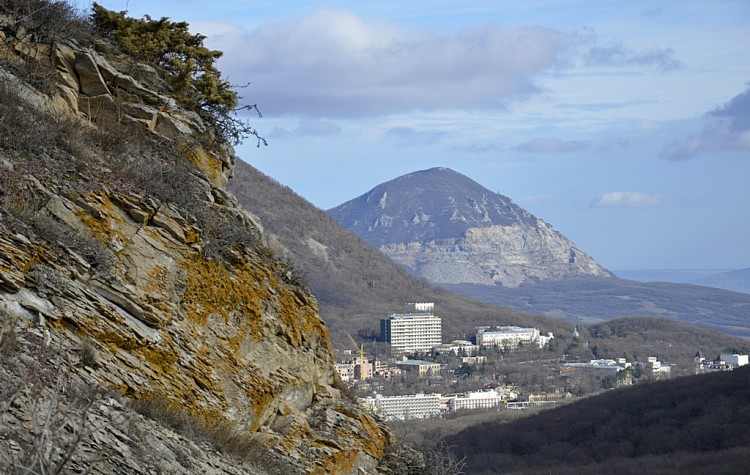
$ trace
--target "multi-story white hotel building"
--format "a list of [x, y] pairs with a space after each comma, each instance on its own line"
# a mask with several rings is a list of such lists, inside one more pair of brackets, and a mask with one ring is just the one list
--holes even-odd
[[379, 395], [362, 399], [361, 401], [383, 417], [386, 421], [396, 419], [403, 420], [419, 418], [427, 418], [437, 416], [440, 412], [440, 394], [412, 394], [414, 395], [392, 396], [391, 397]]
[[381, 320], [381, 336], [383, 341], [390, 342], [392, 354], [423, 352], [430, 351], [433, 347], [440, 344], [442, 339], [441, 318], [433, 314], [434, 303], [413, 303], [408, 305], [415, 312], [399, 314], [392, 314], [389, 318]]

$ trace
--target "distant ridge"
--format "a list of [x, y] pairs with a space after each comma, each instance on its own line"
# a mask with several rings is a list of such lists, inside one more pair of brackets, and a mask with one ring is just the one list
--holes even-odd
[[339, 223], [379, 249], [411, 273], [439, 284], [456, 284], [467, 283], [516, 287], [521, 284], [579, 276], [614, 277], [611, 273], [602, 267], [551, 226], [514, 203], [510, 198], [491, 191], [465, 176], [448, 168], [438, 167], [407, 174], [377, 186], [363, 195], [328, 211]]
[[703, 277], [691, 282], [695, 284], [718, 288], [737, 292], [750, 294], [750, 268], [746, 268], [744, 269], [736, 270]]

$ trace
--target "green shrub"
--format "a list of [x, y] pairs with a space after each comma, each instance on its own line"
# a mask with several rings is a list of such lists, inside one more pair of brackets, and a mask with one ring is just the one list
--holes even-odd
[[223, 79], [215, 63], [222, 55], [221, 51], [207, 49], [203, 44], [206, 36], [189, 33], [189, 24], [185, 22], [172, 22], [166, 17], [156, 20], [147, 15], [142, 19], [129, 18], [124, 11], [115, 13], [94, 2], [92, 18], [94, 25], [112, 36], [126, 54], [155, 65], [162, 69], [171, 88], [171, 96], [189, 110], [197, 112], [212, 125], [217, 135], [235, 146], [245, 137], [254, 136], [258, 139], [258, 144], [265, 142], [252, 127], [236, 118], [236, 111], [244, 109], [257, 109], [256, 105], [238, 107], [239, 97], [229, 82]]

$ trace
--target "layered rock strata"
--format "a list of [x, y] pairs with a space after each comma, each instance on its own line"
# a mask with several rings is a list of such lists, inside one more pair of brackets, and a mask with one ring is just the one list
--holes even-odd
[[[126, 401], [161, 399], [182, 409], [204, 427], [223, 427], [252, 436], [290, 473], [375, 473], [390, 439], [387, 429], [343, 395], [335, 380], [334, 362], [325, 326], [318, 314], [315, 298], [297, 283], [286, 266], [264, 250], [261, 225], [225, 189], [236, 158], [227, 144], [207, 146], [202, 139], [208, 128], [198, 115], [177, 105], [152, 68], [116, 53], [115, 47], [98, 39], [88, 46], [61, 39], [46, 41], [19, 25], [17, 19], [3, 16], [0, 20], [0, 56], [9, 67], [0, 68], [4, 84], [30, 108], [80, 122], [80, 128], [127, 127], [155, 137], [174, 148], [195, 167], [191, 175], [199, 192], [191, 208], [99, 182], [85, 170], [74, 171], [86, 184], [72, 187], [66, 177], [17, 170], [21, 162], [17, 151], [0, 150], [0, 165], [22, 177], [19, 207], [33, 202], [37, 208], [32, 214], [2, 212], [0, 226], [0, 315], [7, 335], [21, 334], [18, 355], [29, 354], [32, 336], [38, 336], [37, 348], [56, 347], [56, 368], [79, 384], [101, 386]], [[84, 446], [108, 453], [110, 458], [93, 466], [101, 473], [152, 473], [152, 466], [127, 462], [129, 447], [115, 426], [101, 422], [116, 410], [98, 400], [89, 414], [92, 420]], [[213, 212], [256, 242], [209, 255], [207, 230], [195, 216]], [[16, 71], [32, 63], [45, 69], [54, 86], [52, 92], [41, 92]], [[229, 462], [205, 454], [189, 463], [201, 473], [233, 473]], [[7, 407], [2, 429], [14, 426], [8, 420], [29, 421], [33, 405], [23, 405], [21, 397], [17, 406]], [[96, 365], [87, 365], [81, 349], [88, 344], [96, 356]], [[34, 217], [36, 228], [17, 222], [20, 215]], [[154, 429], [153, 438], [161, 445], [169, 435]], [[66, 230], [41, 237], [38, 227]], [[80, 467], [86, 458], [76, 453], [73, 465]], [[237, 473], [255, 473], [248, 467], [236, 466]], [[33, 423], [26, 428], [34, 436]]]

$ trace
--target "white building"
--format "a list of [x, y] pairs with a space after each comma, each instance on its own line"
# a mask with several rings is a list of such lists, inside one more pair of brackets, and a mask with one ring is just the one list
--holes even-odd
[[655, 357], [648, 357], [645, 367], [655, 376], [660, 375], [669, 375], [671, 371], [671, 366], [663, 364]]
[[503, 347], [516, 348], [521, 344], [537, 344], [540, 348], [545, 346], [554, 337], [551, 332], [546, 336], [541, 335], [539, 330], [535, 328], [524, 328], [516, 326], [500, 326], [496, 327], [486, 326], [476, 328], [476, 344], [482, 347], [497, 346]]
[[354, 380], [354, 365], [348, 362], [344, 363], [335, 363], [335, 368], [340, 377], [343, 382], [349, 382]]
[[731, 371], [739, 366], [743, 366], [748, 364], [748, 355], [730, 354], [720, 354], [713, 360], [708, 360], [703, 357], [699, 350], [694, 359], [696, 363], [696, 373], [724, 371]]
[[730, 364], [736, 367], [740, 366], [749, 365], [749, 359], [748, 355], [732, 354], [721, 354], [721, 358], [728, 364]]
[[616, 378], [618, 373], [625, 370], [625, 367], [614, 364], [604, 363], [606, 364], [601, 364], [596, 359], [589, 363], [564, 363], [560, 365], [560, 374], [564, 376], [568, 375], [592, 372], [600, 373], [607, 378]]
[[386, 396], [378, 395], [371, 397], [360, 399], [363, 404], [382, 416], [386, 420], [392, 420], [394, 419], [403, 420], [419, 418], [419, 419], [437, 416], [440, 412], [440, 406], [441, 394], [423, 394], [395, 396]]
[[461, 357], [462, 364], [476, 365], [486, 363], [486, 356], [464, 356], [466, 357]]
[[481, 391], [469, 392], [459, 396], [452, 397], [447, 401], [448, 409], [452, 412], [464, 409], [484, 409], [498, 407], [505, 403], [510, 398], [509, 394], [500, 393], [490, 389], [485, 391]]
[[414, 303], [409, 305], [414, 311], [413, 313], [393, 314], [389, 318], [381, 320], [381, 338], [390, 344], [392, 353], [397, 354], [420, 352], [428, 352], [435, 346], [440, 344], [442, 336], [441, 318], [433, 314], [434, 303]]
[[454, 340], [449, 343], [442, 343], [433, 347], [433, 350], [439, 354], [443, 354], [452, 353], [457, 356], [460, 355], [472, 356], [478, 351], [479, 347], [466, 340]]

